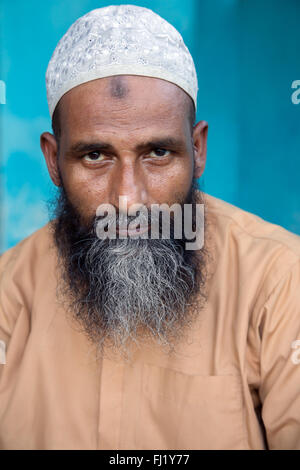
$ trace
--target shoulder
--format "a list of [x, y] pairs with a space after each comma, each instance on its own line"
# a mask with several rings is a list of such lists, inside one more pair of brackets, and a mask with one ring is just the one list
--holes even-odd
[[5, 252], [0, 257], [0, 338], [8, 346], [14, 330], [19, 331], [18, 342], [21, 343], [29, 332], [31, 320], [30, 318], [34, 287], [41, 271], [41, 265], [44, 263], [47, 267], [47, 255], [50, 251], [51, 243], [51, 238], [49, 228], [50, 223], [46, 225]]
[[261, 244], [265, 244], [281, 246], [291, 253], [295, 260], [300, 259], [300, 237], [278, 225], [273, 224], [254, 214], [246, 211], [236, 206], [207, 194], [203, 195], [208, 212], [215, 215], [215, 219], [219, 227], [227, 231], [235, 231], [246, 238], [250, 238], [253, 242], [261, 241]]
[[24, 239], [16, 245], [3, 253], [0, 257], [0, 296], [3, 291], [13, 288], [15, 286], [21, 289], [23, 284], [27, 286], [37, 277], [41, 266], [46, 267], [49, 260], [49, 255], [53, 249], [53, 245], [51, 233], [51, 223], [48, 223], [40, 229]]
[[203, 197], [208, 221], [213, 228], [211, 237], [213, 240], [221, 273], [225, 274], [238, 283], [240, 292], [251, 292], [257, 308], [261, 308], [273, 291], [284, 279], [288, 279], [291, 274], [296, 272], [300, 265], [300, 237], [278, 225], [269, 222], [256, 215], [243, 210], [233, 205], [205, 193]]
[[52, 270], [53, 256], [53, 248], [51, 232], [51, 223], [49, 223], [2, 254], [0, 258], [0, 337], [8, 344], [13, 331], [19, 324], [24, 335], [29, 331], [30, 319], [35, 296], [44, 291], [46, 285], [48, 285]]
[[0, 274], [4, 268], [12, 263], [16, 262], [20, 256], [25, 256], [34, 250], [38, 250], [44, 247], [45, 243], [49, 245], [51, 238], [51, 221], [29, 236], [20, 241], [19, 243], [0, 254]]

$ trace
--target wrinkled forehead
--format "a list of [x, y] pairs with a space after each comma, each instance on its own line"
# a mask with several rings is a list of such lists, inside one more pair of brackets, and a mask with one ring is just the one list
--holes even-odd
[[69, 132], [86, 132], [90, 129], [125, 129], [129, 131], [140, 128], [160, 126], [169, 127], [178, 132], [188, 124], [188, 111], [192, 99], [178, 86], [165, 80], [149, 77], [121, 75], [119, 76], [102, 78], [85, 83], [72, 89], [63, 96], [59, 103], [59, 108], [61, 127]]

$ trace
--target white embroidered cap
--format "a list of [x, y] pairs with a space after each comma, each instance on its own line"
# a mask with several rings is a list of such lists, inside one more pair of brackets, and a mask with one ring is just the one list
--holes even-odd
[[46, 74], [46, 83], [48, 104], [51, 118], [58, 102], [65, 93], [78, 85], [95, 79], [118, 75], [139, 75], [164, 79], [181, 87], [193, 100], [196, 108], [197, 104], [198, 80], [193, 59], [180, 34], [171, 24], [149, 9], [132, 5], [114, 5], [93, 10], [75, 21], [58, 43], [49, 63]]

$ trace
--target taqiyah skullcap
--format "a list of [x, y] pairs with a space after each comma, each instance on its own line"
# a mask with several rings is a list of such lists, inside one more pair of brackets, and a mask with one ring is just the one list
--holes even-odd
[[100, 78], [118, 75], [138, 75], [163, 79], [175, 84], [184, 90], [193, 100], [196, 108], [197, 104], [198, 80], [193, 59], [180, 34], [172, 25], [151, 10], [146, 8], [132, 5], [114, 5], [93, 10], [76, 20], [58, 43], [49, 63], [46, 74], [46, 83], [48, 104], [51, 117], [59, 100], [66, 92], [83, 83]]

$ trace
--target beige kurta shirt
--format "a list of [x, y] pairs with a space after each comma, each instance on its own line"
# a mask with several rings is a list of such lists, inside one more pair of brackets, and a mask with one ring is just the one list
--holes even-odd
[[130, 363], [106, 355], [97, 359], [92, 345], [66, 314], [56, 299], [57, 276], [55, 251], [47, 225], [2, 255], [0, 259], [0, 341], [6, 344], [6, 363], [0, 366], [0, 449], [265, 449], [264, 432], [269, 449], [300, 449], [300, 309], [300, 237], [211, 196], [205, 195], [207, 213], [212, 220], [215, 267], [209, 283], [208, 299], [188, 334], [188, 339], [178, 345], [175, 352], [168, 354], [157, 345], [148, 343], [133, 352]]

